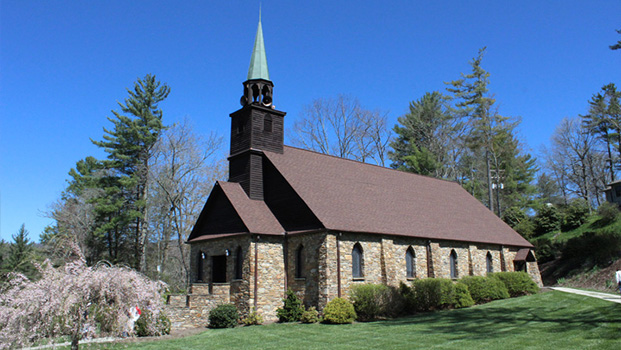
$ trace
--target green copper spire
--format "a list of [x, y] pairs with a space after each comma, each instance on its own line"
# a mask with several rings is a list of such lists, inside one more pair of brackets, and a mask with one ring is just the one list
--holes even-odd
[[260, 79], [269, 80], [269, 74], [268, 69], [265, 49], [261, 21], [261, 15], [259, 15], [259, 22], [250, 63], [247, 80]]

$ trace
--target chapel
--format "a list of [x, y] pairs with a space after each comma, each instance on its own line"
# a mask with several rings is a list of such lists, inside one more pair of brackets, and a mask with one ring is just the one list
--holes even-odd
[[230, 114], [231, 125], [228, 181], [216, 182], [187, 242], [191, 247], [191, 307], [202, 308], [203, 314], [219, 303], [234, 303], [243, 314], [255, 309], [267, 320], [276, 320], [276, 309], [282, 306], [282, 299], [287, 289], [295, 291], [307, 306], [315, 306], [320, 310], [332, 299], [346, 296], [353, 285], [364, 283], [380, 283], [396, 286], [401, 282], [428, 277], [457, 278], [500, 271], [525, 271], [541, 286], [541, 277], [531, 244], [456, 183], [326, 155], [284, 145], [284, 112], [273, 108], [274, 85], [269, 76], [261, 23], [260, 19], [247, 78], [243, 83], [242, 108]]

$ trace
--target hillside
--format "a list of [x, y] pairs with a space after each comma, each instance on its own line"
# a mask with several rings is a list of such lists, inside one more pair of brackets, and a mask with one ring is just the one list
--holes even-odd
[[535, 246], [544, 285], [549, 286], [565, 286], [592, 289], [610, 292], [614, 292], [616, 285], [614, 278], [614, 272], [621, 267], [621, 217], [617, 216], [614, 220], [608, 222], [597, 214], [593, 214], [584, 224], [577, 228], [572, 230], [549, 233], [531, 240]]

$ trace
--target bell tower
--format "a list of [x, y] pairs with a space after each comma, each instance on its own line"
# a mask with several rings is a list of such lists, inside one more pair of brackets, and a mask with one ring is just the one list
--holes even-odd
[[235, 182], [239, 183], [251, 199], [263, 200], [263, 151], [283, 153], [284, 131], [284, 117], [286, 113], [275, 109], [273, 105], [273, 84], [269, 77], [261, 21], [260, 17], [251, 58], [247, 79], [243, 84], [243, 94], [240, 100], [242, 108], [231, 114], [231, 143], [229, 161], [229, 182]]

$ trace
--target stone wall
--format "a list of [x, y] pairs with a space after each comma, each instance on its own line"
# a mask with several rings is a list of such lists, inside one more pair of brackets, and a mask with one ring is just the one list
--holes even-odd
[[[282, 306], [282, 301], [285, 291], [285, 277], [283, 237], [279, 237], [261, 236], [253, 245], [257, 244], [258, 262], [257, 297], [256, 306], [257, 312], [263, 316], [264, 320], [269, 321], [277, 320], [276, 313], [276, 309]], [[251, 307], [254, 307], [254, 273], [251, 273], [250, 279], [251, 297]], [[254, 272], [254, 261], [252, 264], [251, 272]]]
[[[325, 270], [325, 253], [322, 259], [320, 259], [321, 248], [325, 245], [326, 233], [317, 233], [313, 234], [301, 234], [289, 236], [287, 240], [287, 287], [296, 293], [303, 301], [305, 306], [317, 306], [319, 301], [319, 283], [316, 282], [321, 278], [319, 274], [320, 266]], [[301, 247], [301, 275], [296, 277], [297, 263], [297, 252]]]
[[[518, 248], [453, 241], [433, 241], [417, 238], [357, 233], [317, 232], [287, 236], [256, 236], [246, 235], [217, 239], [191, 245], [191, 274], [193, 283], [188, 296], [171, 296], [168, 307], [173, 323], [179, 327], [185, 325], [203, 326], [207, 324], [209, 310], [221, 303], [234, 303], [244, 316], [255, 307], [267, 322], [277, 320], [276, 309], [282, 306], [282, 299], [287, 288], [292, 289], [304, 302], [307, 307], [316, 306], [320, 311], [331, 300], [338, 296], [349, 297], [349, 292], [354, 285], [366, 283], [384, 284], [398, 286], [400, 282], [408, 283], [414, 279], [431, 277], [450, 278], [450, 253], [455, 250], [457, 258], [457, 278], [472, 275], [485, 275], [487, 271], [487, 255], [492, 257], [492, 271], [514, 271], [513, 260], [517, 254]], [[226, 282], [216, 283], [212, 282], [213, 256], [226, 256]], [[352, 272], [352, 250], [357, 243], [361, 246], [363, 253], [362, 271], [364, 277], [354, 278]], [[414, 252], [414, 277], [408, 278], [406, 274], [406, 252], [410, 247]], [[536, 262], [527, 262], [527, 271], [536, 283], [541, 286], [541, 278]], [[296, 276], [296, 252], [301, 245], [303, 247], [301, 276]], [[238, 248], [242, 250], [242, 279], [235, 279]], [[203, 263], [203, 273], [200, 277], [197, 272], [198, 261], [205, 254]], [[257, 277], [255, 290], [255, 263]]]

